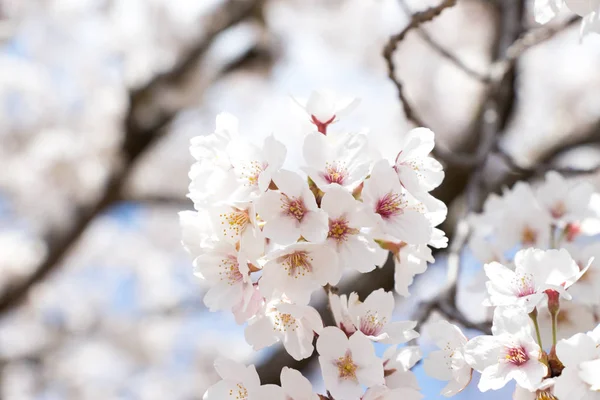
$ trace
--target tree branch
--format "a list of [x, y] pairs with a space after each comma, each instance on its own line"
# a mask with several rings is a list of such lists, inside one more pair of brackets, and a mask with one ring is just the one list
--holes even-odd
[[65, 231], [59, 230], [48, 232], [46, 241], [48, 250], [46, 258], [38, 267], [35, 272], [24, 280], [8, 287], [0, 297], [0, 313], [8, 312], [26, 299], [31, 288], [44, 279], [61, 265], [69, 251], [76, 243], [94, 219], [121, 198], [123, 189], [137, 160], [165, 133], [164, 129], [174, 117], [178, 110], [167, 110], [149, 123], [139, 117], [140, 108], [157, 97], [164, 86], [174, 82], [197, 64], [215, 38], [223, 31], [252, 15], [263, 2], [262, 0], [228, 0], [207, 19], [209, 23], [206, 34], [194, 47], [189, 50], [172, 71], [157, 76], [142, 88], [131, 92], [129, 107], [125, 120], [125, 132], [121, 154], [123, 162], [121, 167], [112, 172], [100, 196], [94, 203], [80, 208], [73, 224]]
[[395, 65], [393, 61], [393, 55], [398, 45], [406, 36], [411, 30], [419, 28], [421, 25], [434, 19], [442, 13], [446, 9], [456, 5], [457, 0], [443, 0], [439, 5], [414, 14], [406, 27], [399, 33], [390, 37], [383, 51], [383, 56], [386, 62], [388, 72], [388, 76], [397, 88], [399, 98], [403, 108], [406, 118], [417, 126], [426, 126], [423, 121], [414, 110], [408, 101], [405, 96], [402, 82], [396, 76]]

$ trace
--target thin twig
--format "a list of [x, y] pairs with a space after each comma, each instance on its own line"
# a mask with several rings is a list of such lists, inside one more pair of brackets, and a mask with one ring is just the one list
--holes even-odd
[[[468, 66], [457, 56], [445, 48], [431, 37], [427, 30], [419, 26], [416, 31], [421, 38], [430, 45], [433, 49], [466, 74], [474, 79], [485, 83], [489, 83], [489, 75], [481, 73]], [[404, 12], [409, 16], [413, 16], [413, 13], [409, 6], [406, 4], [406, 0], [399, 0], [399, 3]]]
[[423, 121], [414, 110], [408, 101], [405, 96], [402, 82], [396, 76], [395, 69], [395, 65], [393, 61], [393, 55], [398, 45], [406, 36], [411, 30], [416, 29], [423, 24], [432, 20], [438, 16], [446, 9], [456, 5], [457, 0], [444, 0], [437, 6], [429, 8], [421, 12], [415, 13], [406, 27], [399, 33], [390, 37], [383, 51], [383, 56], [386, 62], [388, 72], [388, 76], [397, 88], [399, 98], [403, 107], [406, 118], [417, 126], [426, 126]]

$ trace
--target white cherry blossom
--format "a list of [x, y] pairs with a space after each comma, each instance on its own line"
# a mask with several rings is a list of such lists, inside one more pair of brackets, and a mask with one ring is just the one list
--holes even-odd
[[402, 388], [392, 389], [386, 386], [382, 385], [379, 385], [368, 388], [361, 400], [394, 400], [398, 399], [409, 400], [418, 400], [424, 397], [419, 391], [408, 388]]
[[492, 331], [494, 336], [486, 335], [478, 336], [468, 341], [465, 347], [465, 359], [474, 369], [482, 373], [478, 388], [483, 392], [490, 390], [497, 390], [503, 387], [513, 378], [519, 386], [532, 391], [536, 389], [548, 372], [547, 366], [541, 361], [542, 351], [533, 337], [532, 327], [529, 318], [525, 312], [516, 308], [508, 309], [497, 308], [494, 317], [494, 321]]
[[338, 295], [333, 293], [329, 293], [329, 302], [332, 314], [336, 323], [336, 326], [349, 336], [357, 330], [349, 311], [349, 304], [358, 303], [359, 299], [358, 294], [353, 291], [349, 296], [343, 295]]
[[380, 160], [374, 166], [370, 176], [365, 182], [362, 194], [364, 203], [373, 214], [379, 231], [385, 236], [389, 236], [410, 244], [427, 244], [431, 238], [432, 232], [432, 225], [425, 215], [425, 208], [405, 190], [400, 183], [395, 172], [386, 160]]
[[279, 190], [269, 190], [260, 197], [255, 203], [256, 211], [265, 223], [263, 230], [264, 235], [279, 244], [285, 245], [293, 243], [302, 237], [311, 242], [322, 242], [326, 239], [329, 228], [327, 214], [322, 210], [318, 208], [314, 195], [310, 190], [306, 181], [297, 174], [286, 170], [281, 170], [271, 178]]
[[582, 274], [578, 266], [565, 249], [557, 250], [542, 250], [529, 248], [518, 252], [515, 257], [515, 267], [514, 271], [498, 263], [491, 263], [484, 266], [485, 271], [488, 278], [487, 287], [489, 295], [489, 304], [495, 306], [519, 306], [524, 308], [528, 314], [546, 297], [545, 291], [550, 290], [558, 292], [566, 299], [570, 299], [570, 295], [565, 290], [575, 282]]
[[313, 352], [313, 339], [315, 333], [319, 334], [323, 328], [323, 324], [319, 314], [313, 307], [293, 304], [276, 299], [265, 305], [265, 309], [250, 321], [245, 331], [246, 341], [253, 346], [254, 350], [259, 350], [280, 341], [282, 342], [286, 350], [294, 359], [299, 360], [309, 357]]
[[368, 272], [372, 270], [378, 265], [383, 265], [387, 257], [387, 252], [377, 244], [368, 229], [365, 229], [371, 222], [361, 204], [346, 190], [340, 186], [336, 185], [326, 192], [321, 201], [321, 209], [328, 214], [329, 224], [329, 230], [327, 234], [326, 244], [337, 252], [340, 265], [354, 269], [360, 272]]
[[339, 266], [337, 256], [334, 250], [322, 244], [307, 243], [303, 242], [290, 245], [280, 250], [271, 252], [267, 256], [259, 286], [262, 294], [269, 299], [276, 292], [280, 292], [286, 295], [292, 302], [300, 304], [308, 304], [313, 291], [327, 284], [335, 285], [339, 282], [342, 273], [341, 266]]
[[210, 387], [203, 396], [203, 400], [221, 400], [230, 398], [241, 399], [248, 399], [254, 391], [258, 390], [260, 386], [260, 380], [254, 365], [246, 366], [237, 362], [223, 358], [219, 358], [215, 362], [214, 366], [221, 379], [220, 381]]
[[583, 333], [578, 333], [568, 339], [564, 339], [558, 342], [556, 348], [556, 352], [564, 367], [561, 374], [556, 380], [554, 393], [559, 399], [580, 400], [596, 400], [600, 399], [600, 383], [598, 379], [600, 352], [600, 342], [597, 337], [600, 336], [600, 328], [596, 328], [595, 331], [587, 334]]
[[514, 392], [513, 396], [513, 400], [556, 400], [556, 397], [554, 395], [554, 390], [555, 378], [547, 378], [542, 381], [534, 390], [529, 390], [521, 387], [517, 385]]
[[582, 304], [586, 304], [590, 306], [595, 306], [600, 305], [600, 243], [592, 243], [581, 248], [573, 246], [569, 247], [570, 254], [572, 255], [580, 269], [583, 270], [588, 263], [590, 264], [589, 268], [569, 290], [569, 292], [575, 301]]
[[399, 153], [396, 158], [394, 168], [402, 185], [411, 193], [422, 201], [419, 195], [424, 192], [429, 192], [439, 186], [444, 177], [442, 165], [436, 160], [429, 156], [434, 147], [435, 143], [434, 139], [435, 135], [432, 131], [426, 128], [415, 128], [406, 135], [404, 142]]
[[441, 394], [446, 397], [450, 397], [460, 392], [468, 385], [471, 380], [472, 374], [472, 368], [467, 363], [465, 359], [465, 346], [467, 343], [467, 339], [458, 327], [444, 320], [441, 320], [428, 324], [426, 328], [427, 334], [440, 349], [436, 351], [431, 352], [424, 361], [424, 369], [427, 375], [439, 380], [448, 381], [446, 387], [442, 389]]
[[[597, 324], [595, 314], [591, 306], [570, 301], [565, 301], [560, 303], [560, 311], [557, 317], [557, 340], [568, 338], [579, 332], [586, 332], [594, 328]], [[552, 331], [551, 327], [552, 319], [551, 315], [547, 307], [539, 307], [537, 316], [539, 325], [542, 342], [548, 348], [552, 341]], [[573, 285], [569, 292], [575, 287]]]
[[[236, 140], [232, 140], [228, 145], [226, 149], [235, 175], [240, 183], [238, 190], [249, 195], [259, 195], [267, 190], [275, 173], [281, 168], [285, 160], [287, 149], [282, 143], [278, 141], [272, 136], [268, 136], [264, 141], [262, 148], [242, 139]], [[240, 199], [245, 196], [239, 195]]]
[[313, 91], [306, 102], [300, 100], [292, 97], [292, 98], [300, 107], [304, 109], [309, 116], [311, 121], [317, 128], [317, 130], [323, 134], [327, 134], [327, 127], [341, 116], [348, 114], [359, 104], [360, 100], [356, 98], [338, 96], [330, 90], [322, 90], [318, 91]]
[[326, 192], [330, 187], [339, 185], [350, 190], [356, 188], [368, 175], [370, 167], [370, 159], [367, 153], [367, 139], [365, 135], [357, 134], [343, 136], [337, 135], [330, 135], [326, 136], [317, 132], [313, 132], [307, 135], [304, 142], [303, 153], [306, 166], [302, 168], [321, 190]]
[[374, 290], [363, 302], [355, 301], [348, 303], [348, 311], [356, 328], [371, 340], [387, 344], [399, 344], [404, 343], [419, 336], [413, 329], [416, 325], [416, 321], [391, 321], [394, 307], [394, 296], [392, 292], [387, 292], [383, 289]]
[[536, 195], [538, 201], [548, 213], [552, 219], [563, 226], [567, 223], [582, 220], [591, 215], [591, 211], [589, 206], [594, 189], [592, 185], [586, 182], [570, 182], [554, 171], [549, 171], [545, 177], [545, 181], [541, 186], [537, 188]]
[[198, 161], [208, 161], [223, 168], [231, 168], [231, 163], [226, 151], [228, 143], [238, 137], [239, 120], [234, 115], [224, 112], [217, 115], [216, 120], [216, 127], [215, 132], [209, 135], [193, 137], [190, 142], [190, 154]]
[[354, 333], [349, 339], [342, 331], [335, 327], [325, 327], [317, 341], [317, 350], [319, 354], [319, 361], [326, 387], [331, 393], [333, 397], [346, 400], [359, 400], [364, 392], [362, 386], [368, 387], [385, 384], [382, 360], [376, 357], [373, 345], [369, 339], [360, 332]]

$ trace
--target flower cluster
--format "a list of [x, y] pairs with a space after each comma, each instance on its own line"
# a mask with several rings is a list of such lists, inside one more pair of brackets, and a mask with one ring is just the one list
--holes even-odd
[[593, 32], [600, 33], [600, 0], [535, 0], [534, 7], [534, 14], [537, 22], [544, 24], [554, 18], [562, 9], [567, 8], [572, 12], [582, 17], [581, 32], [582, 36]]
[[493, 307], [492, 335], [481, 335], [468, 340], [457, 327], [444, 321], [437, 322], [432, 337], [441, 350], [431, 354], [425, 361], [425, 369], [432, 377], [450, 382], [442, 393], [447, 396], [454, 395], [467, 385], [473, 369], [482, 373], [478, 388], [483, 391], [500, 389], [513, 379], [517, 385], [514, 400], [543, 399], [575, 400], [599, 398], [600, 346], [597, 313], [600, 306], [598, 296], [599, 286], [596, 256], [598, 244], [586, 244], [586, 237], [596, 234], [600, 214], [597, 207], [598, 196], [591, 185], [583, 182], [570, 182], [555, 172], [548, 172], [545, 180], [535, 188], [520, 182], [501, 196], [493, 195], [486, 201], [483, 213], [471, 217], [472, 233], [470, 248], [484, 263], [486, 299], [485, 305]]
[[[326, 386], [333, 399], [355, 399], [420, 398], [417, 385], [409, 370], [420, 357], [418, 347], [390, 348], [382, 359], [375, 355], [373, 342], [396, 345], [415, 338], [415, 322], [393, 322], [394, 295], [390, 292], [375, 291], [361, 303], [355, 293], [348, 296], [337, 296], [332, 289], [346, 273], [366, 273], [384, 264], [391, 250], [396, 264], [395, 284], [398, 293], [405, 296], [415, 274], [422, 273], [432, 260], [430, 246], [445, 247], [448, 241], [437, 227], [446, 217], [446, 205], [431, 196], [429, 192], [440, 184], [444, 176], [441, 165], [429, 156], [434, 144], [434, 133], [427, 129], [416, 129], [408, 133], [396, 158], [391, 162], [380, 156], [364, 133], [335, 132], [332, 124], [358, 104], [356, 99], [340, 99], [328, 92], [314, 92], [306, 102], [297, 100], [315, 129], [305, 133], [302, 151], [303, 165], [294, 166], [285, 158], [291, 150], [272, 135], [266, 137], [259, 147], [239, 134], [237, 119], [229, 114], [219, 114], [214, 134], [193, 138], [190, 151], [196, 161], [190, 171], [190, 197], [196, 210], [180, 213], [184, 246], [194, 258], [195, 274], [209, 284], [203, 303], [212, 311], [231, 311], [239, 324], [246, 323], [245, 338], [256, 351], [281, 341], [289, 355], [300, 361], [314, 353], [313, 341], [317, 336], [316, 346]], [[223, 380], [208, 390], [205, 399], [221, 399], [232, 393], [238, 398], [315, 398], [307, 381], [295, 370], [282, 370], [282, 387], [261, 386], [253, 368], [222, 360], [215, 365]], [[317, 310], [310, 305], [312, 294], [323, 286], [327, 289], [338, 326], [325, 327]]]

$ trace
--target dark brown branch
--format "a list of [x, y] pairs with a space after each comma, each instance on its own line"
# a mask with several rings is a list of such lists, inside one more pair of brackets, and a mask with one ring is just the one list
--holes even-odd
[[[462, 60], [445, 48], [431, 37], [427, 31], [421, 27], [417, 27], [416, 31], [420, 37], [432, 47], [435, 51], [469, 76], [484, 83], [488, 83], [489, 79], [488, 75], [479, 72], [465, 64]], [[406, 4], [406, 0], [399, 0], [399, 3], [404, 12], [409, 16], [413, 16], [413, 13], [409, 6]]]
[[393, 57], [398, 45], [406, 36], [411, 30], [419, 28], [421, 25], [434, 19], [442, 13], [446, 9], [456, 5], [457, 0], [444, 0], [439, 5], [414, 14], [406, 27], [399, 33], [390, 37], [383, 51], [383, 56], [386, 62], [388, 72], [388, 76], [397, 88], [399, 98], [403, 107], [406, 118], [417, 126], [426, 126], [406, 98], [402, 82], [396, 76], [395, 65], [393, 61]]
[[190, 49], [172, 71], [157, 76], [142, 88], [131, 92], [129, 108], [125, 121], [125, 136], [123, 142], [121, 155], [123, 160], [121, 167], [112, 172], [99, 198], [92, 204], [82, 207], [78, 211], [73, 224], [65, 231], [52, 231], [47, 234], [47, 256], [35, 272], [24, 280], [8, 287], [0, 298], [0, 313], [5, 313], [25, 300], [31, 288], [44, 279], [61, 265], [68, 253], [95, 218], [121, 198], [123, 189], [137, 160], [163, 135], [166, 127], [176, 114], [178, 110], [169, 110], [162, 113], [150, 122], [141, 120], [138, 111], [149, 101], [153, 101], [159, 93], [159, 89], [176, 80], [190, 69], [194, 67], [216, 37], [225, 30], [253, 14], [258, 6], [262, 4], [262, 0], [228, 0], [208, 18], [209, 23], [206, 35], [201, 39], [197, 45]]

